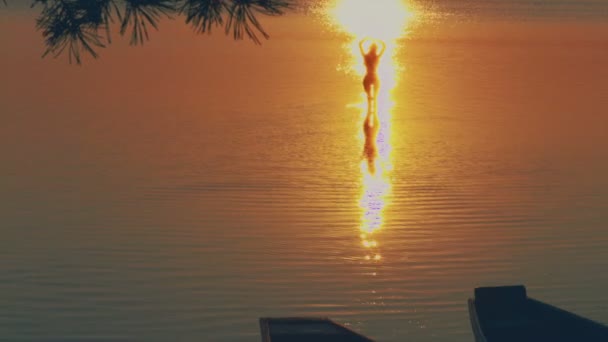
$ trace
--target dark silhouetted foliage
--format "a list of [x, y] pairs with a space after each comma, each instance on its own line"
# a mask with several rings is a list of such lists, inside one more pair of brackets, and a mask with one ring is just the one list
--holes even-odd
[[[36, 28], [42, 32], [46, 47], [43, 57], [50, 54], [56, 57], [67, 52], [69, 62], [81, 63], [81, 51], [97, 58], [97, 49], [106, 47], [111, 41], [111, 27], [115, 22], [119, 24], [119, 31], [122, 36], [129, 34], [131, 45], [143, 44], [150, 37], [149, 28], [159, 29], [159, 20], [165, 18], [173, 18], [181, 15], [185, 16], [185, 20], [197, 33], [210, 33], [213, 27], [223, 26], [226, 34], [231, 34], [235, 40], [247, 37], [257, 44], [261, 43], [260, 35], [268, 40], [269, 36], [258, 20], [258, 15], [281, 15], [291, 7], [291, 0], [31, 0], [31, 6], [42, 8], [36, 22]], [[6, 4], [8, 0], [0, 0]]]

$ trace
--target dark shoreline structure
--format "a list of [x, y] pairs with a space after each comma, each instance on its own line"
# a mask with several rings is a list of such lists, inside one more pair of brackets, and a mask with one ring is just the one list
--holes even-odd
[[[469, 313], [472, 327], [476, 342], [608, 342], [608, 327], [588, 319], [528, 297], [524, 285], [517, 286], [483, 287], [475, 289], [475, 297], [468, 300]], [[370, 342], [374, 341], [326, 318], [260, 318], [260, 325], [262, 342]]]
[[528, 297], [524, 286], [483, 287], [475, 289], [475, 298], [468, 301], [471, 324], [477, 342], [503, 342], [512, 341], [525, 342], [540, 341], [563, 342], [608, 342], [608, 327], [588, 319]]

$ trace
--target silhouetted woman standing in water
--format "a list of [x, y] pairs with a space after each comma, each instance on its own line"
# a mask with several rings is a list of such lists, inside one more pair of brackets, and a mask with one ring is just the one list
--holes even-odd
[[378, 46], [376, 42], [372, 42], [367, 53], [364, 50], [363, 44], [369, 39], [363, 39], [359, 45], [362, 56], [363, 56], [366, 68], [366, 74], [363, 81], [363, 85], [368, 98], [368, 100], [374, 99], [375, 100], [379, 90], [380, 81], [377, 73], [380, 59], [385, 51], [386, 47], [385, 43], [381, 41], [382, 47], [380, 51], [378, 51]]

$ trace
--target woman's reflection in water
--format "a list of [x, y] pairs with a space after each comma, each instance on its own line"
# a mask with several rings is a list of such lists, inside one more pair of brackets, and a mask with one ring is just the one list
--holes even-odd
[[378, 116], [376, 111], [372, 109], [371, 100], [368, 108], [367, 115], [364, 122], [363, 126], [363, 130], [365, 138], [363, 153], [363, 157], [367, 160], [369, 173], [373, 175], [375, 174], [375, 162], [378, 155], [377, 139], [380, 126]]
[[377, 242], [374, 237], [374, 232], [380, 228], [382, 220], [381, 212], [384, 205], [384, 201], [382, 197], [383, 189], [382, 184], [377, 183], [376, 172], [376, 165], [379, 153], [377, 142], [380, 127], [380, 123], [377, 112], [372, 109], [371, 101], [364, 121], [363, 128], [365, 139], [362, 157], [366, 159], [367, 165], [368, 175], [364, 175], [364, 191], [362, 201], [362, 207], [364, 211], [362, 225], [362, 232], [361, 237], [363, 245], [367, 251], [366, 255], [364, 259], [370, 261], [379, 261], [381, 258]]

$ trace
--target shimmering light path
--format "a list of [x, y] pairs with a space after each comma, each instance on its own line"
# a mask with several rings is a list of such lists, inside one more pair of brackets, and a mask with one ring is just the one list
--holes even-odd
[[[391, 141], [391, 112], [395, 103], [390, 94], [397, 84], [400, 66], [396, 58], [397, 48], [397, 40], [406, 34], [408, 25], [413, 15], [404, 2], [397, 0], [368, 1], [364, 0], [338, 0], [326, 10], [329, 23], [348, 35], [349, 40], [345, 45], [351, 59], [347, 70], [361, 79], [366, 71], [360, 55], [359, 42], [365, 38], [381, 40], [386, 43], [386, 51], [380, 62], [378, 73], [381, 84], [375, 109], [367, 104], [366, 94], [362, 91], [361, 100], [356, 106], [361, 108], [363, 129], [358, 136], [364, 145], [364, 159], [361, 164], [362, 175], [360, 205], [362, 210], [361, 219], [361, 237], [363, 246], [368, 250], [364, 257], [367, 260], [381, 260], [378, 248], [378, 243], [374, 235], [382, 227], [384, 219], [384, 210], [389, 203], [389, 195], [391, 191], [390, 173], [393, 168]], [[368, 42], [363, 49], [370, 48]]]

